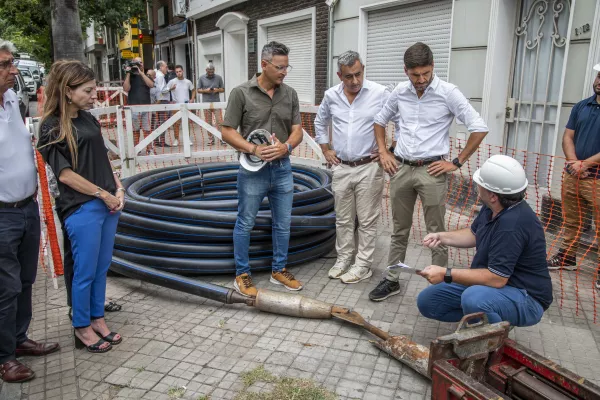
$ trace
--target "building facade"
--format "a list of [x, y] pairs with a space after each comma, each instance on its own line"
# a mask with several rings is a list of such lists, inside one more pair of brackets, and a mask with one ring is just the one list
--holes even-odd
[[186, 18], [186, 12], [189, 6], [189, 0], [153, 0], [151, 8], [151, 12], [153, 16], [152, 22], [154, 34], [154, 61], [162, 60], [178, 65], [182, 65], [188, 78], [193, 77], [194, 67], [194, 54], [191, 24]]
[[329, 7], [324, 0], [282, 0], [275, 2], [260, 0], [234, 0], [228, 1], [190, 0], [187, 16], [192, 22], [195, 34], [197, 74], [203, 74], [206, 64], [213, 62], [216, 68], [216, 73], [223, 77], [225, 85], [224, 101], [232, 88], [246, 81], [259, 71], [261, 49], [267, 43], [274, 40], [284, 43], [290, 48], [289, 63], [293, 68], [284, 81], [296, 90], [302, 103], [316, 104], [320, 102], [327, 87], [328, 33]]

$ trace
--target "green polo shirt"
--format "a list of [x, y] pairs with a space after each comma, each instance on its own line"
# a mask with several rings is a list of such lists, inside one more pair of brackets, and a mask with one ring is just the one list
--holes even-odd
[[293, 125], [301, 125], [298, 96], [294, 89], [284, 84], [276, 87], [272, 99], [265, 90], [258, 85], [257, 79], [259, 73], [250, 80], [233, 89], [230, 94], [224, 120], [222, 125], [236, 129], [240, 127], [241, 134], [245, 138], [253, 131], [257, 129], [264, 129], [275, 134], [279, 141], [284, 142], [288, 139]]

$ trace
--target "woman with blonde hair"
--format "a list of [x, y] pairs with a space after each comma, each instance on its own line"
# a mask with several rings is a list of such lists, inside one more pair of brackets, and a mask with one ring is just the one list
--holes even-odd
[[104, 318], [104, 308], [107, 272], [110, 265], [119, 215], [124, 205], [124, 190], [110, 163], [98, 121], [87, 110], [93, 108], [96, 98], [96, 83], [94, 72], [81, 61], [57, 61], [52, 67], [47, 79], [46, 98], [40, 129], [38, 148], [58, 179], [59, 196], [56, 201], [57, 211], [64, 223], [72, 248], [74, 263], [74, 273], [72, 287], [73, 324], [77, 349], [86, 347], [89, 352], [100, 353], [108, 351], [123, 340], [119, 334], [109, 331]]

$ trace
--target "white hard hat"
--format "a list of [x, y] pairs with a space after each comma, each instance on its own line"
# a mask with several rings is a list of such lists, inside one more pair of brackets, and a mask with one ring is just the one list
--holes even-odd
[[499, 194], [513, 194], [518, 193], [526, 189], [528, 185], [528, 181], [524, 169], [518, 161], [506, 155], [494, 155], [487, 160], [480, 169], [474, 172], [473, 179], [477, 184], [490, 191]]
[[600, 71], [600, 63], [597, 64], [592, 68], [596, 71]]
[[[266, 163], [265, 161], [253, 154], [241, 153], [239, 161], [242, 167], [247, 170], [253, 172], [260, 170]], [[271, 145], [271, 135], [267, 130], [263, 129], [258, 129], [251, 132], [247, 139], [251, 143], [258, 145], [262, 145], [264, 144]]]

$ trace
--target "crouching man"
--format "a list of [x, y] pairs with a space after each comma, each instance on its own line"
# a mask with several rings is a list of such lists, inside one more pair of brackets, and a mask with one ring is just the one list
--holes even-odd
[[502, 155], [496, 155], [488, 159], [480, 169], [475, 172], [473, 179], [478, 185], [478, 193], [484, 205], [471, 227], [451, 232], [430, 233], [424, 239], [424, 245], [433, 248], [441, 245], [462, 248], [477, 248], [470, 269], [454, 269], [431, 265], [419, 273], [432, 284], [420, 293], [417, 300], [419, 311], [426, 317], [446, 322], [457, 322], [466, 314], [485, 311], [490, 323], [507, 321], [514, 326], [530, 326], [539, 322], [544, 312], [552, 302], [552, 285], [547, 266], [545, 237], [541, 223], [524, 198], [528, 182], [522, 166], [513, 158]]

